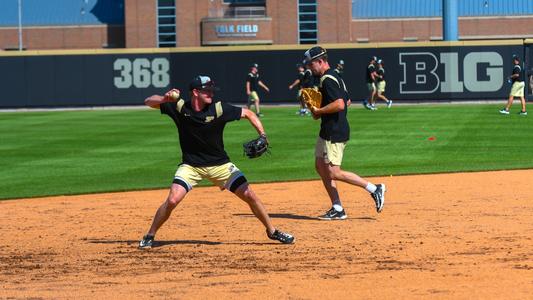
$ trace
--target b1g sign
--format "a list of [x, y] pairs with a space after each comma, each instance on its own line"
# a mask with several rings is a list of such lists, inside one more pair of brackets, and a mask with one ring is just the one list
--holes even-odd
[[473, 47], [460, 47], [455, 52], [453, 48], [437, 48], [441, 51], [420, 51], [406, 52], [400, 51], [398, 54], [399, 64], [401, 71], [399, 86], [399, 93], [402, 98], [461, 98], [465, 99], [488, 98], [498, 98], [505, 97], [509, 91], [505, 80], [511, 71], [511, 64], [512, 50], [508, 47], [502, 47], [494, 51], [477, 49]]

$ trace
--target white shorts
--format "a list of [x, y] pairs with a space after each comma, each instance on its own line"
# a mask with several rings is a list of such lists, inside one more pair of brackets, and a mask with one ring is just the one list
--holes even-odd
[[222, 165], [206, 167], [195, 167], [185, 164], [180, 165], [175, 174], [174, 179], [174, 183], [184, 183], [187, 187], [187, 191], [189, 191], [203, 179], [208, 179], [214, 184], [220, 187], [220, 189], [226, 189], [231, 190], [231, 187], [238, 178], [240, 183], [244, 180], [239, 177], [245, 178], [243, 174], [233, 163], [230, 162]]
[[510, 96], [521, 97], [525, 96], [524, 95], [524, 91], [525, 83], [522, 81], [518, 81], [514, 82], [511, 88]]
[[320, 137], [318, 137], [315, 148], [315, 157], [324, 159], [325, 163], [330, 163], [334, 165], [340, 166], [342, 162], [343, 157], [343, 153], [346, 145], [346, 142], [333, 143], [330, 141], [325, 140]]

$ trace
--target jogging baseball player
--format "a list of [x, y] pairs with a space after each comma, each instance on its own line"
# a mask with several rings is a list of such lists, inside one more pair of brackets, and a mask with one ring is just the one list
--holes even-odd
[[261, 117], [264, 115], [260, 111], [260, 99], [258, 93], [258, 86], [262, 87], [265, 91], [270, 92], [270, 90], [259, 78], [258, 64], [254, 64], [250, 67], [250, 71], [247, 76], [246, 81], [246, 91], [248, 98], [248, 109], [251, 109], [252, 104], [255, 106], [256, 116]]
[[[306, 65], [305, 68], [303, 80], [301, 87], [304, 88], [313, 88], [318, 89], [318, 78], [312, 74], [312, 72]], [[304, 64], [305, 66], [305, 62], [304, 60]]]
[[386, 86], [385, 74], [384, 63], [382, 59], [378, 59], [377, 61], [376, 82], [376, 87], [377, 93], [375, 98], [378, 99], [385, 101], [388, 109], [392, 106], [392, 100], [390, 100], [384, 95]]
[[374, 103], [377, 90], [376, 87], [375, 83], [377, 74], [375, 64], [377, 60], [377, 57], [373, 56], [370, 59], [370, 60], [369, 64], [366, 69], [366, 83], [369, 94], [368, 99], [363, 100], [363, 106], [366, 108], [370, 110], [376, 110]]
[[520, 64], [520, 58], [514, 54], [513, 59], [513, 66], [512, 75], [507, 79], [512, 82], [512, 85], [508, 100], [506, 107], [500, 110], [499, 112], [506, 115], [510, 114], [509, 110], [514, 100], [514, 97], [520, 97], [521, 103], [521, 110], [519, 113], [519, 115], [527, 116], [525, 97], [524, 99], [524, 90], [525, 84], [522, 78], [522, 70]]
[[321, 118], [320, 130], [315, 149], [315, 167], [329, 196], [332, 206], [325, 214], [318, 217], [323, 220], [341, 220], [346, 219], [347, 215], [342, 205], [337, 189], [336, 181], [340, 181], [364, 188], [369, 192], [374, 200], [375, 206], [378, 213], [382, 211], [385, 199], [386, 188], [384, 184], [373, 184], [354, 173], [342, 170], [341, 166], [344, 150], [350, 134], [350, 130], [347, 118], [347, 102], [349, 97], [344, 81], [330, 68], [327, 58], [327, 53], [325, 49], [319, 46], [315, 46], [306, 51], [304, 55], [306, 64], [315, 76], [320, 77], [319, 90], [323, 96], [320, 107], [311, 106], [311, 111], [315, 119]]
[[340, 60], [337, 64], [336, 68], [334, 70], [339, 76], [340, 77], [342, 78], [344, 73], [344, 61], [342, 60]]
[[301, 96], [301, 90], [305, 75], [305, 69], [303, 65], [301, 64], [297, 64], [296, 66], [298, 74], [296, 79], [288, 86], [289, 90], [291, 90], [296, 87], [298, 89], [297, 94], [297, 101], [299, 102], [300, 106], [298, 113], [300, 116], [304, 116], [308, 114], [309, 113], [304, 102], [302, 101]]
[[213, 99], [216, 88], [213, 81], [207, 76], [197, 76], [189, 83], [190, 101], [186, 101], [180, 98], [178, 90], [172, 89], [163, 96], [159, 95], [150, 96], [145, 100], [145, 104], [153, 108], [159, 108], [162, 114], [168, 115], [174, 122], [178, 130], [180, 145], [182, 152], [182, 162], [178, 167], [171, 185], [169, 195], [156, 212], [151, 226], [139, 244], [139, 249], [147, 249], [152, 247], [156, 233], [189, 191], [202, 179], [207, 179], [219, 186], [221, 190], [227, 189], [247, 203], [254, 214], [266, 228], [268, 238], [284, 243], [289, 244], [294, 242], [294, 236], [280, 231], [273, 226], [265, 208], [263, 204], [250, 187], [245, 176], [230, 160], [224, 148], [223, 133], [226, 123], [244, 118], [248, 119], [257, 132], [266, 139], [265, 131], [260, 121], [252, 111], [234, 106]]

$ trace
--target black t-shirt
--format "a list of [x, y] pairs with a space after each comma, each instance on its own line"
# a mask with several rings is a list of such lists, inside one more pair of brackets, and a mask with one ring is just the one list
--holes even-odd
[[320, 79], [320, 86], [319, 88], [323, 96], [321, 107], [323, 107], [333, 102], [338, 99], [343, 99], [345, 106], [344, 110], [336, 113], [321, 115], [321, 127], [319, 136], [324, 139], [335, 143], [349, 141], [350, 130], [347, 118], [347, 101], [349, 98], [348, 92], [344, 83], [338, 74], [331, 69], [329, 69], [324, 73]]
[[308, 69], [307, 68], [304, 72], [304, 75], [301, 87], [303, 88], [307, 88], [311, 87], [318, 86], [317, 79], [312, 73], [312, 71]]
[[385, 71], [383, 67], [382, 67], [378, 69], [377, 74], [378, 75], [380, 75], [375, 79], [379, 82], [383, 81], [384, 79], [385, 81]]
[[342, 78], [344, 71], [344, 70], [339, 68], [335, 68], [334, 71]]
[[370, 64], [367, 66], [366, 75], [367, 79], [367, 83], [372, 83], [375, 81], [372, 78], [371, 74], [374, 72], [375, 72], [375, 68], [374, 64]]
[[297, 88], [300, 89], [304, 86], [303, 85], [305, 77], [305, 72], [299, 72], [297, 78], [297, 80], [300, 82], [297, 84]]
[[521, 76], [521, 70], [522, 72], [520, 65], [514, 65], [512, 73], [514, 76], [514, 74], [518, 74], [519, 76], [515, 78], [513, 78], [513, 83], [516, 82], [520, 82], [522, 81]]
[[196, 167], [215, 166], [221, 165], [230, 161], [228, 156], [224, 149], [223, 136], [223, 131], [226, 123], [232, 121], [241, 119], [242, 108], [237, 107], [221, 102], [215, 102], [207, 106], [202, 111], [197, 112], [192, 109], [190, 101], [185, 101], [180, 99], [178, 102], [167, 102], [160, 105], [161, 113], [169, 116], [174, 122], [178, 129], [180, 145], [182, 152], [182, 162]]
[[258, 91], [259, 73], [256, 73], [254, 74], [250, 72], [251, 73], [248, 73], [246, 81], [249, 82], [250, 82], [250, 91]]

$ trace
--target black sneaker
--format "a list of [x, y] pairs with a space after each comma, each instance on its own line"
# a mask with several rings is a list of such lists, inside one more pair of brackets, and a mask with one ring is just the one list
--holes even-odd
[[341, 212], [337, 211], [332, 207], [331, 209], [327, 211], [324, 215], [318, 216], [318, 219], [323, 220], [343, 220], [347, 218], [347, 216], [344, 210], [344, 208]]
[[267, 234], [268, 238], [272, 240], [276, 240], [284, 244], [291, 244], [294, 242], [295, 238], [291, 235], [287, 233], [282, 232], [276, 229], [274, 232], [275, 233], [270, 234], [267, 229]]
[[385, 199], [385, 194], [386, 188], [384, 184], [380, 184], [376, 185], [377, 188], [374, 193], [371, 193], [372, 198], [373, 198], [375, 203], [376, 209], [378, 213], [382, 211], [384, 205]]
[[149, 235], [145, 235], [141, 241], [140, 240], [138, 248], [141, 249], [151, 249], [154, 241], [154, 236]]

